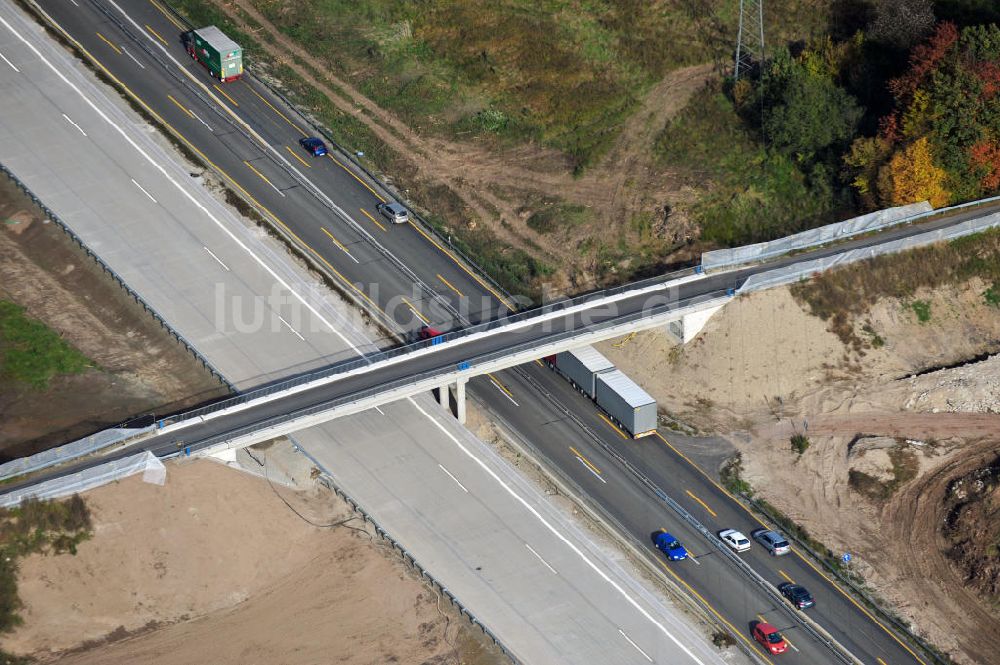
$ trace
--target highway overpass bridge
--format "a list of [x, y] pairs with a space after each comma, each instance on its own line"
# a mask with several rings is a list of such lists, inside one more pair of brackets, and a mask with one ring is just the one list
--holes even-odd
[[246, 446], [434, 389], [444, 407], [449, 405], [449, 386], [454, 385], [458, 419], [464, 423], [466, 382], [477, 375], [490, 374], [562, 351], [654, 327], [667, 326], [681, 344], [693, 338], [713, 313], [742, 293], [796, 281], [828, 267], [968, 233], [1000, 224], [1000, 213], [974, 208], [958, 208], [917, 223], [900, 225], [883, 232], [786, 256], [769, 262], [708, 274], [699, 267], [554, 303], [437, 336], [432, 339], [335, 363], [325, 369], [269, 385], [161, 422], [153, 444], [160, 449], [207, 453]]

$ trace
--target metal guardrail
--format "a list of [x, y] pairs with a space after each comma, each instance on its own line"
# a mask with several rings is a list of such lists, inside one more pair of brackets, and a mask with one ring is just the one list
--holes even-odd
[[[402, 199], [397, 194], [393, 194], [393, 189], [381, 180], [354, 157], [354, 153], [332, 138], [330, 131], [324, 126], [317, 127], [313, 119], [302, 111], [279, 89], [254, 74], [253, 58], [251, 57], [245, 69], [245, 76], [249, 76], [259, 85], [284, 103], [289, 109], [293, 109], [304, 122], [325, 138], [344, 160], [348, 162], [375, 186], [397, 199]], [[452, 244], [451, 240], [443, 238], [434, 226], [430, 224], [418, 213], [406, 205], [413, 219], [417, 221], [426, 232], [435, 237], [481, 278], [509, 302], [518, 302], [483, 269], [473, 260]], [[438, 297], [434, 290], [417, 278], [408, 267], [383, 247], [360, 226], [352, 223], [352, 227], [371, 245], [383, 254], [413, 282], [422, 288], [433, 301]], [[195, 27], [181, 14], [167, 3], [163, 3], [175, 18], [190, 29]], [[444, 300], [443, 305], [457, 320], [462, 321], [461, 315]], [[298, 176], [285, 165], [272, 159], [292, 178], [298, 180]], [[111, 16], [105, 7], [98, 5], [101, 10], [124, 29], [120, 21]], [[144, 48], [151, 57], [158, 58], [148, 49]], [[193, 91], [198, 96], [204, 98], [198, 91]], [[225, 119], [229, 125], [233, 125], [229, 119]], [[247, 135], [240, 127], [241, 134]]]
[[[743, 574], [760, 588], [796, 623], [804, 627], [807, 632], [830, 650], [840, 661], [849, 665], [854, 665], [857, 661], [838, 644], [816, 631], [806, 618], [792, 610], [773, 586], [748, 565], [689, 512], [685, 509], [640, 470], [625, 458], [621, 453], [598, 436], [570, 410], [565, 408], [540, 385], [524, 373], [520, 374], [524, 378], [550, 399], [559, 409], [579, 426], [597, 445], [693, 528], [700, 533], [726, 558], [738, 568]], [[726, 631], [733, 634], [727, 625]]]
[[514, 665], [523, 665], [490, 629], [482, 622], [446, 587], [442, 584], [405, 548], [388, 533], [375, 519], [338, 485], [329, 472], [301, 446], [290, 437], [291, 441], [322, 471], [316, 481], [325, 486], [336, 494], [367, 522], [371, 524], [376, 534], [396, 551], [405, 564], [409, 566], [431, 585], [434, 589], [449, 601], [472, 625], [477, 626], [510, 661]]
[[[278, 159], [268, 148], [274, 149], [261, 138], [255, 139], [247, 125], [236, 122], [207, 98], [204, 93], [186, 77], [181, 75], [167, 62], [123, 23], [116, 14], [97, 0], [90, 0], [94, 6], [141, 50], [162, 68], [164, 72], [195, 97], [201, 100], [220, 120], [240, 134], [266, 158], [292, 180], [300, 185], [322, 205], [333, 213], [340, 215], [367, 245], [380, 254], [408, 280], [418, 287], [429, 300], [436, 302], [457, 320], [461, 320], [461, 316], [450, 303], [419, 278], [408, 266], [374, 238], [371, 234], [340, 209], [323, 193], [309, 183], [282, 158]], [[256, 211], [280, 235], [290, 244], [305, 255], [305, 259], [318, 270], [328, 275], [347, 298], [379, 320], [391, 331], [396, 331], [396, 324], [377, 308], [373, 308], [367, 300], [358, 297], [349, 289], [335, 280], [322, 262], [315, 261], [308, 246], [298, 239], [271, 213], [263, 209], [241, 191], [234, 191], [237, 195]], [[185, 139], [170, 126], [166, 124], [165, 129], [179, 140], [188, 143]], [[225, 180], [230, 178], [215, 166], [212, 170]]]
[[[550, 308], [541, 308], [464, 329], [428, 340], [366, 355], [358, 359], [344, 362], [330, 368], [309, 373], [181, 414], [161, 421], [161, 425], [172, 424], [204, 416], [299, 386], [403, 355], [424, 348], [507, 325], [515, 321], [526, 320], [566, 308], [561, 304]], [[218, 443], [226, 439], [244, 435], [253, 430], [286, 422], [293, 416], [299, 418], [378, 394], [456, 369], [448, 367], [430, 370], [336, 399], [326, 403], [279, 416], [238, 430], [213, 442]], [[728, 300], [731, 294], [725, 291], [715, 291], [669, 305], [663, 304], [656, 308], [609, 319], [583, 329], [573, 329], [548, 336], [542, 341], [549, 343], [578, 337], [582, 332], [620, 325], [676, 309], [701, 303], [714, 303]], [[476, 356], [470, 356], [467, 361], [471, 365], [498, 359], [538, 346], [539, 340], [533, 340]]]
[[[909, 625], [905, 624], [884, 608], [863, 589], [856, 584], [835, 567], [830, 564], [828, 558], [815, 551], [809, 544], [787, 529], [781, 529], [782, 534], [791, 539], [799, 549], [805, 552], [831, 574], [835, 576], [839, 582], [848, 587], [854, 595], [859, 598], [882, 619], [893, 626], [898, 632], [926, 654], [938, 665], [951, 665], [952, 661], [944, 657], [931, 645], [914, 633]], [[762, 505], [747, 494], [741, 492], [731, 494], [750, 508], [763, 515], [773, 524], [780, 524], [780, 520]]]
[[[525, 453], [528, 457], [537, 456], [543, 460], [546, 466], [545, 470], [575, 492], [575, 499], [593, 511], [599, 513], [599, 519], [606, 521], [616, 529], [629, 546], [631, 539], [625, 526], [597, 501], [590, 501], [587, 494], [580, 485], [567, 474], [545, 453], [526, 441], [523, 445], [530, 446], [531, 450]], [[718, 623], [711, 607], [699, 596], [684, 593], [684, 599], [698, 608], [713, 625], [733, 638], [734, 644], [758, 665], [766, 665], [759, 655], [742, 640], [743, 635], [738, 633], [732, 626], [724, 622]], [[609, 448], [597, 434], [575, 413], [564, 405], [525, 371], [518, 367], [513, 370], [524, 380], [530, 384], [557, 409], [576, 425], [592, 440], [604, 450]], [[511, 431], [516, 432], [515, 428], [500, 414], [483, 403], [493, 418], [497, 419]], [[636, 554], [649, 554], [644, 550], [633, 547]], [[663, 575], [659, 570], [651, 566], [656, 575]], [[612, 448], [616, 460], [620, 459], [617, 452]], [[683, 593], [678, 587], [677, 593]]]
[[[390, 194], [406, 207], [412, 219], [416, 219], [425, 231], [432, 235], [452, 252], [494, 289], [510, 302], [517, 303], [516, 299], [486, 271], [471, 258], [454, 245], [450, 238], [446, 238], [431, 224], [405, 202], [394, 189], [384, 182], [374, 173], [362, 164], [355, 156], [358, 151], [349, 149], [332, 137], [330, 130], [323, 126], [317, 127], [311, 117], [299, 110], [298, 106], [281, 90], [253, 74], [254, 68], [252, 54], [246, 70], [250, 72], [256, 82], [284, 103], [287, 107], [296, 111], [300, 117], [317, 130], [338, 153], [375, 186]], [[163, 5], [180, 21], [191, 29], [195, 27], [167, 1]]]
[[151, 316], [215, 377], [232, 391], [236, 393], [236, 387], [225, 378], [219, 370], [206, 358], [182, 335], [170, 326], [162, 316], [143, 298], [127, 284], [123, 278], [92, 250], [85, 243], [63, 220], [50, 209], [4, 164], [0, 163], [0, 171], [28, 196], [37, 207], [54, 223], [63, 231], [116, 282], [120, 288], [124, 291]]

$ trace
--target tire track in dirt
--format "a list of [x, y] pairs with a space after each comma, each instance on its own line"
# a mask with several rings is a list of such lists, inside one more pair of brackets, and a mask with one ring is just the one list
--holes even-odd
[[[900, 490], [882, 509], [880, 521], [888, 531], [888, 538], [884, 539], [898, 568], [896, 574], [901, 607], [907, 606], [906, 586], [923, 586], [920, 596], [926, 605], [921, 610], [922, 618], [934, 624], [920, 628], [933, 630], [932, 638], [944, 648], [965, 653], [976, 663], [994, 662], [1000, 647], [1000, 623], [995, 615], [984, 607], [984, 600], [966, 586], [962, 575], [945, 555], [950, 545], [940, 531], [947, 513], [945, 506], [949, 484], [952, 480], [987, 464], [1000, 454], [1000, 442], [994, 440], [965, 450], [951, 461]], [[934, 594], [927, 591], [927, 585], [935, 586]], [[955, 627], [959, 627], [961, 634], [954, 634]]]
[[[460, 143], [421, 134], [342, 79], [326, 70], [320, 81], [294, 59], [283, 56], [282, 51], [306, 62], [316, 59], [281, 32], [247, 0], [216, 1], [216, 5], [246, 31], [263, 36], [278, 47], [276, 58], [327, 96], [341, 110], [365, 124], [382, 141], [415, 167], [420, 180], [443, 185], [455, 193], [479, 222], [487, 225], [502, 241], [536, 256], [537, 246], [567, 262], [579, 256], [574, 243], [536, 233], [523, 224], [523, 210], [539, 198], [555, 196], [593, 209], [601, 229], [614, 231], [635, 213], [652, 207], [662, 209], [667, 195], [681, 188], [678, 179], [656, 165], [650, 148], [667, 120], [686, 106], [689, 98], [711, 78], [712, 64], [689, 66], [670, 73], [647, 93], [639, 109], [628, 118], [608, 154], [580, 177], [574, 177], [568, 158], [556, 150], [535, 145], [523, 145], [497, 153], [486, 146], [471, 142]], [[240, 12], [262, 26], [256, 30], [241, 19]]]

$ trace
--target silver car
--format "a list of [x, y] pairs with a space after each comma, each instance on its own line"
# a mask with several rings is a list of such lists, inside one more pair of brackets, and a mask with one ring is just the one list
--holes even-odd
[[752, 537], [756, 540], [773, 556], [779, 556], [787, 554], [791, 551], [788, 541], [776, 531], [764, 529], [757, 529], [751, 533]]
[[377, 204], [377, 211], [384, 217], [391, 222], [398, 224], [406, 223], [409, 219], [407, 209], [402, 205], [396, 202], [388, 202]]

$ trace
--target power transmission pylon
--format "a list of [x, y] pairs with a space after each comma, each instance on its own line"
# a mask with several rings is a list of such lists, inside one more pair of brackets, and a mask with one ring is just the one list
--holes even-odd
[[763, 5], [764, 0], [740, 0], [740, 9], [738, 35], [734, 72], [734, 80], [739, 80], [742, 75], [749, 73], [755, 65], [763, 62], [764, 56]]

